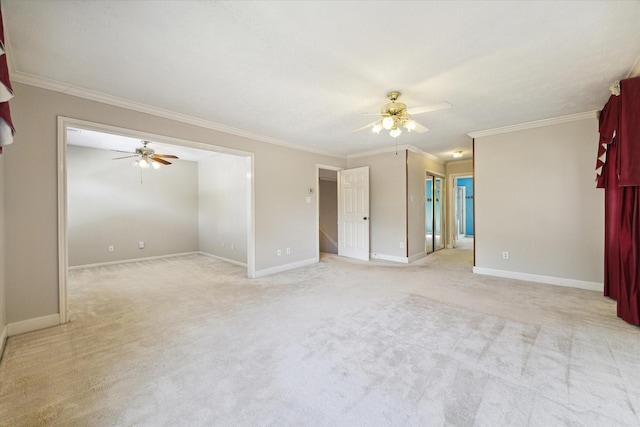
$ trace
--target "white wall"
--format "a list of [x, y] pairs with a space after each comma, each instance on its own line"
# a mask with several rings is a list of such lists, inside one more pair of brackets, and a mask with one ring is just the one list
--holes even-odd
[[242, 264], [247, 264], [248, 197], [249, 189], [250, 158], [246, 157], [222, 154], [218, 154], [210, 158], [200, 161], [198, 170], [199, 190], [199, 245], [200, 251]]
[[[14, 145], [6, 152], [4, 162], [5, 196], [5, 250], [7, 317], [8, 323], [49, 316], [59, 312], [58, 297], [57, 152], [57, 116], [63, 116], [128, 129], [253, 153], [255, 181], [255, 267], [257, 276], [311, 262], [317, 259], [317, 229], [315, 200], [306, 204], [307, 189], [316, 187], [317, 163], [342, 168], [346, 163], [344, 159], [292, 149], [210, 129], [27, 85], [14, 83], [15, 97], [12, 101], [12, 114], [14, 123], [19, 130]], [[276, 250], [284, 247], [292, 247], [291, 255], [277, 257]]]
[[[67, 151], [68, 266], [74, 266], [198, 251], [198, 164], [192, 161], [172, 160], [172, 165], [164, 166], [157, 170], [149, 169], [144, 170], [131, 165], [131, 159], [112, 160], [118, 154], [110, 151], [69, 145]], [[139, 249], [138, 242], [145, 242], [144, 249]], [[107, 251], [110, 245], [114, 246], [114, 252]]]
[[[531, 275], [530, 279], [544, 281], [546, 277], [559, 279], [549, 283], [561, 284], [563, 279], [569, 285], [602, 289], [603, 275], [604, 196], [602, 191], [595, 188], [595, 161], [598, 139], [598, 121], [594, 118], [478, 138], [475, 142], [475, 192], [474, 197], [475, 207], [476, 271], [502, 274], [506, 272], [515, 277], [519, 274]], [[510, 260], [502, 260], [502, 251], [510, 251]]]

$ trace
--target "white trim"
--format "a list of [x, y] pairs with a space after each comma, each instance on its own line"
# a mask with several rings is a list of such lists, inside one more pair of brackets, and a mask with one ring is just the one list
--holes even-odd
[[255, 276], [256, 278], [287, 271], [313, 264], [319, 263], [319, 258], [311, 258], [304, 260], [277, 266], [261, 270], [255, 272]]
[[0, 334], [0, 359], [1, 361], [2, 357], [6, 341], [8, 337], [8, 326], [4, 325]]
[[535, 121], [491, 129], [467, 133], [468, 136], [472, 138], [477, 138], [500, 134], [536, 128], [540, 127], [556, 125], [580, 120], [597, 118], [598, 110], [595, 110], [586, 112]]
[[66, 324], [69, 320], [67, 287], [68, 275], [68, 243], [67, 232], [68, 228], [67, 219], [67, 182], [66, 159], [66, 136], [68, 123], [64, 117], [58, 116], [57, 121], [57, 207], [58, 260], [59, 324]]
[[197, 253], [201, 255], [205, 256], [219, 260], [236, 265], [244, 267], [247, 267], [247, 263], [244, 263], [234, 260], [219, 256], [202, 251], [198, 251]]
[[604, 287], [603, 283], [583, 281], [579, 280], [556, 277], [531, 274], [479, 267], [473, 267], [473, 273], [477, 274], [501, 277], [538, 283], [582, 289], [601, 292], [603, 291]]
[[139, 258], [128, 259], [112, 261], [96, 263], [79, 265], [73, 266], [68, 267], [68, 271], [80, 269], [112, 265], [132, 263], [147, 261], [170, 258], [192, 255], [199, 254], [201, 253], [198, 251], [191, 251], [193, 252], [188, 252], [173, 254], [154, 256]]
[[248, 178], [249, 191], [247, 193], [247, 222], [248, 226], [247, 235], [247, 277], [251, 279], [255, 278], [255, 265], [256, 253], [255, 244], [256, 240], [255, 225], [256, 220], [255, 203], [255, 154], [251, 153], [249, 156], [249, 162], [250, 176], [246, 177]]
[[221, 132], [288, 148], [333, 157], [344, 158], [344, 156], [334, 153], [302, 146], [275, 138], [224, 125], [207, 120], [159, 108], [145, 104], [72, 85], [22, 72], [14, 71], [10, 77], [12, 81], [86, 99], [155, 116]]
[[405, 264], [409, 263], [409, 258], [405, 257], [389, 255], [373, 253], [370, 253], [370, 258], [374, 259], [378, 259], [388, 261], [400, 263], [405, 263]]
[[412, 145], [404, 144], [406, 145], [391, 146], [379, 149], [364, 152], [355, 154], [351, 154], [346, 156], [347, 159], [352, 159], [370, 156], [380, 154], [391, 153], [404, 150], [407, 150], [428, 158], [440, 164], [444, 165], [446, 163], [436, 156], [427, 152], [426, 152], [419, 148]]
[[56, 314], [49, 315], [8, 324], [7, 327], [7, 336], [9, 337], [25, 333], [60, 325], [60, 316], [57, 312]]
[[411, 256], [408, 258], [408, 262], [410, 263], [422, 258], [426, 257], [427, 255], [426, 251], [423, 251], [421, 252]]
[[158, 134], [119, 127], [102, 123], [88, 121], [64, 116], [58, 116], [60, 123], [61, 119], [68, 127], [85, 129], [103, 133], [108, 133], [138, 139], [152, 139], [158, 142], [203, 150], [213, 151], [231, 155], [244, 156], [248, 157], [254, 155], [251, 152], [239, 150], [217, 145], [189, 140]]
[[438, 157], [419, 148], [412, 145], [407, 145], [407, 150], [413, 152], [422, 156], [430, 159], [444, 166], [445, 162]]
[[627, 78], [640, 77], [640, 56], [639, 56], [630, 70], [626, 77]]

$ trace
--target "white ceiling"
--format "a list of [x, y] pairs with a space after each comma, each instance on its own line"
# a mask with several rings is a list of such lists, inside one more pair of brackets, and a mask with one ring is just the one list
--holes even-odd
[[409, 108], [448, 100], [453, 108], [416, 116], [419, 122], [431, 129], [427, 134], [402, 133], [397, 144], [411, 144], [448, 162], [454, 149], [463, 149], [467, 158], [471, 148], [471, 132], [597, 110], [608, 100], [610, 82], [626, 77], [640, 55], [640, 1], [499, 2], [301, 1], [292, 2], [134, 1], [1, 1], [13, 75], [16, 81], [47, 79], [205, 120], [315, 150], [345, 155], [392, 147], [395, 142], [389, 135], [350, 132], [374, 120], [358, 113], [379, 111], [389, 90], [399, 90]]

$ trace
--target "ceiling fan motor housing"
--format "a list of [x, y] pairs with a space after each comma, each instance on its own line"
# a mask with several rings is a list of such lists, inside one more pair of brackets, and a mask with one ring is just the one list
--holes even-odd
[[391, 102], [384, 105], [381, 109], [381, 114], [386, 115], [393, 116], [406, 114], [406, 104], [398, 102], [396, 102], [401, 93], [397, 91], [392, 91], [387, 94], [387, 96]]
[[146, 147], [145, 145], [144, 147], [142, 147], [136, 148], [136, 154], [142, 155], [144, 157], [152, 157], [154, 154], [154, 150]]

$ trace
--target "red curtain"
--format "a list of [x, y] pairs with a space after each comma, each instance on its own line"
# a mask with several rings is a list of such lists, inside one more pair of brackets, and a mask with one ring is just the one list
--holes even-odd
[[3, 147], [12, 143], [15, 132], [15, 128], [12, 121], [8, 102], [14, 95], [9, 77], [5, 47], [4, 33], [1, 8], [0, 9], [0, 154], [2, 154]]
[[621, 80], [619, 97], [612, 95], [600, 114], [600, 141], [597, 168], [602, 167], [602, 171], [597, 180], [598, 186], [605, 189], [605, 233], [604, 294], [617, 301], [617, 315], [629, 323], [640, 325], [639, 309], [640, 305], [640, 78]]

